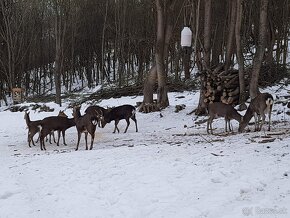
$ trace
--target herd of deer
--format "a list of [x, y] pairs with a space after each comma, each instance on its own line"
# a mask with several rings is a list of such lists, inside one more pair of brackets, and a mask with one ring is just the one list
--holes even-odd
[[81, 115], [80, 111], [80, 107], [73, 107], [73, 118], [68, 118], [68, 116], [62, 111], [59, 112], [58, 116], [53, 116], [47, 117], [42, 120], [31, 121], [30, 119], [29, 112], [25, 112], [25, 118], [28, 129], [28, 144], [31, 148], [31, 141], [34, 146], [35, 144], [33, 138], [36, 133], [39, 133], [40, 146], [41, 150], [46, 150], [45, 145], [45, 139], [49, 134], [49, 140], [51, 144], [51, 134], [54, 138], [54, 132], [57, 131], [58, 135], [57, 145], [59, 145], [60, 135], [61, 133], [63, 137], [63, 142], [66, 146], [65, 139], [65, 131], [75, 125], [78, 133], [78, 138], [77, 145], [75, 150], [78, 150], [79, 145], [82, 133], [85, 133], [86, 150], [88, 150], [87, 140], [88, 132], [91, 137], [90, 151], [93, 147], [94, 137], [95, 135], [96, 125], [103, 128], [108, 123], [114, 120], [115, 122], [115, 127], [114, 132], [119, 130], [117, 126], [120, 120], [125, 119], [127, 123], [125, 134], [130, 124], [130, 118], [135, 122], [136, 132], [138, 132], [136, 116], [136, 108], [131, 105], [122, 105], [120, 106], [106, 109], [99, 106], [90, 106], [85, 110], [85, 114]]
[[[135, 122], [136, 132], [138, 132], [136, 116], [136, 108], [131, 105], [123, 105], [117, 107], [105, 109], [105, 108], [98, 106], [90, 106], [85, 110], [85, 114], [81, 116], [80, 107], [73, 107], [73, 118], [69, 118], [63, 111], [59, 112], [58, 116], [53, 116], [47, 117], [42, 120], [31, 121], [30, 119], [29, 112], [25, 112], [25, 118], [28, 129], [28, 144], [30, 148], [31, 141], [33, 145], [35, 145], [33, 138], [36, 133], [39, 133], [40, 146], [41, 150], [46, 150], [45, 145], [45, 139], [49, 134], [49, 141], [51, 144], [51, 135], [55, 140], [53, 132], [58, 131], [58, 136], [57, 145], [59, 145], [60, 135], [61, 133], [63, 137], [63, 142], [66, 146], [65, 139], [65, 131], [71, 127], [76, 126], [78, 134], [77, 146], [75, 150], [78, 150], [82, 132], [85, 133], [86, 150], [88, 150], [87, 139], [88, 132], [91, 136], [90, 151], [93, 147], [94, 137], [95, 135], [96, 125], [103, 128], [108, 123], [114, 120], [115, 122], [115, 127], [113, 133], [119, 130], [117, 126], [120, 120], [125, 119], [127, 123], [125, 134], [130, 124], [130, 118]], [[248, 124], [253, 116], [255, 117], [255, 131], [260, 131], [265, 121], [266, 114], [268, 114], [269, 122], [268, 131], [270, 131], [271, 112], [274, 100], [271, 94], [267, 93], [260, 93], [257, 97], [252, 100], [244, 116], [238, 113], [234, 107], [220, 102], [215, 102], [208, 105], [208, 111], [209, 117], [207, 123], [207, 132], [213, 134], [212, 125], [213, 119], [220, 117], [224, 117], [225, 121], [225, 131], [232, 131], [230, 123], [230, 120], [234, 119], [239, 122], [239, 127], [238, 131], [242, 132]]]

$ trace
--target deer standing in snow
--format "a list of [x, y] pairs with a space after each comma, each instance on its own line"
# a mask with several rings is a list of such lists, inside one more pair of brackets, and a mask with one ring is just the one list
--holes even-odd
[[54, 131], [58, 131], [58, 137], [57, 146], [59, 146], [60, 134], [61, 132], [63, 137], [63, 142], [66, 146], [65, 137], [65, 131], [69, 128], [76, 125], [74, 119], [60, 116], [50, 116], [52, 117], [47, 117], [40, 121], [39, 128], [41, 129], [40, 134], [40, 146], [41, 150], [46, 150], [45, 146], [44, 139], [46, 136]]
[[102, 126], [102, 129], [108, 123], [109, 123], [114, 120], [115, 122], [115, 127], [113, 133], [117, 132], [115, 131], [117, 130], [119, 134], [119, 130], [117, 126], [120, 120], [125, 119], [127, 123], [126, 129], [125, 129], [124, 133], [126, 133], [128, 128], [130, 124], [130, 119], [132, 119], [135, 123], [136, 128], [136, 132], [138, 132], [136, 116], [136, 109], [134, 106], [130, 105], [123, 105], [116, 107], [107, 109], [103, 112], [99, 110], [100, 111], [98, 111]]
[[210, 128], [211, 132], [211, 134], [213, 134], [212, 125], [213, 119], [220, 117], [224, 117], [225, 119], [225, 130], [227, 133], [227, 127], [229, 127], [229, 131], [231, 131], [230, 120], [234, 119], [238, 121], [239, 123], [242, 121], [242, 117], [233, 106], [220, 102], [215, 102], [208, 105], [208, 111], [209, 117], [207, 123], [207, 133], [210, 133], [209, 130]]
[[31, 147], [31, 141], [34, 146], [35, 146], [34, 140], [33, 139], [34, 135], [40, 131], [39, 125], [41, 121], [40, 120], [32, 121], [30, 119], [30, 112], [25, 111], [24, 119], [25, 119], [27, 125], [28, 131], [28, 139], [27, 137], [29, 147]]
[[92, 114], [86, 114], [82, 116], [80, 112], [80, 107], [74, 107], [73, 111], [73, 115], [77, 130], [78, 134], [78, 138], [77, 145], [75, 150], [77, 151], [79, 146], [81, 135], [83, 133], [85, 133], [85, 136], [86, 150], [88, 150], [87, 139], [88, 132], [91, 136], [91, 141], [90, 150], [92, 150], [93, 146], [94, 139], [95, 135], [96, 125], [98, 121]]
[[[266, 114], [268, 114], [269, 121], [268, 126], [268, 131], [270, 131], [271, 115], [272, 109], [274, 102], [273, 96], [271, 94], [267, 93], [259, 93], [255, 98], [251, 100], [250, 104], [244, 116], [242, 121], [239, 126], [239, 132], [243, 132], [244, 129], [248, 124], [253, 116], [254, 116], [255, 120], [255, 131], [259, 131], [261, 130], [264, 123], [265, 122]], [[261, 119], [262, 116], [262, 121]]]
[[86, 115], [87, 114], [93, 115], [92, 116], [92, 118], [96, 119], [98, 124], [98, 127], [101, 127], [100, 118], [99, 113], [98, 115], [98, 111], [102, 112], [102, 114], [104, 114], [106, 110], [106, 109], [100, 106], [94, 105], [90, 106], [85, 110]]

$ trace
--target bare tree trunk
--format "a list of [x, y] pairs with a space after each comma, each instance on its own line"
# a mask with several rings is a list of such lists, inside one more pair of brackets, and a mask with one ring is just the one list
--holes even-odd
[[55, 103], [59, 104], [61, 107], [61, 57], [62, 52], [61, 49], [61, 26], [62, 26], [61, 23], [62, 21], [60, 17], [61, 15], [58, 14], [59, 6], [57, 2], [55, 2], [55, 10], [56, 14], [55, 21], [55, 42], [56, 46], [55, 63], [54, 75], [55, 89], [56, 94], [55, 99]]
[[235, 32], [236, 43], [237, 53], [237, 59], [239, 67], [239, 90], [240, 88], [239, 95], [239, 99], [240, 109], [245, 109], [246, 107], [245, 103], [246, 99], [245, 81], [244, 74], [244, 60], [242, 44], [241, 33], [242, 15], [243, 13], [242, 0], [237, 0], [237, 6]]
[[255, 57], [254, 57], [252, 73], [250, 85], [250, 96], [252, 99], [256, 97], [259, 92], [258, 87], [258, 83], [259, 75], [264, 55], [265, 49], [265, 45], [267, 33], [267, 13], [269, 0], [261, 0], [260, 10], [259, 29], [259, 33], [258, 44], [256, 50]]
[[231, 63], [232, 63], [231, 59], [233, 54], [234, 46], [234, 42], [235, 30], [237, 15], [236, 17], [237, 3], [236, 1], [230, 1], [231, 6], [230, 13], [230, 23], [228, 37], [227, 42], [227, 46], [225, 62], [225, 70], [227, 71], [229, 68]]
[[[140, 111], [147, 112], [153, 111], [158, 109], [167, 107], [169, 104], [167, 92], [166, 81], [167, 78], [164, 65], [164, 62], [168, 54], [168, 49], [170, 38], [171, 40], [173, 25], [173, 21], [172, 17], [168, 17], [172, 14], [176, 0], [168, 0], [169, 5], [167, 9], [166, 6], [167, 1], [163, 7], [160, 0], [156, 0], [157, 14], [157, 37], [155, 57], [156, 64], [150, 69], [149, 75], [144, 83], [144, 87], [143, 91], [144, 97], [142, 105], [140, 107]], [[153, 101], [153, 97], [155, 82], [156, 84], [156, 78], [158, 83], [157, 98], [157, 108], [152, 106], [149, 110], [146, 105], [152, 105]]]
[[[211, 58], [211, 13], [212, 1], [210, 0], [205, 0], [205, 4], [204, 21], [204, 61], [202, 66], [204, 71], [210, 69]], [[206, 107], [207, 107], [204, 101], [205, 98], [204, 94], [205, 94], [203, 90], [204, 90], [204, 85], [203, 76], [201, 76], [201, 83], [200, 92], [199, 103], [197, 109], [195, 113], [197, 115], [202, 115], [206, 114]]]
[[210, 68], [211, 58], [211, 22], [211, 14], [212, 0], [205, 0], [205, 7], [204, 24], [204, 61], [205, 69], [209, 69]]
[[166, 77], [164, 64], [164, 60], [165, 28], [165, 18], [166, 20], [165, 14], [164, 7], [162, 7], [160, 0], [156, 0], [157, 16], [157, 34], [156, 51], [155, 56], [157, 75], [158, 82], [157, 99], [157, 104], [159, 108], [164, 108], [168, 106], [169, 104], [167, 93], [166, 82]]

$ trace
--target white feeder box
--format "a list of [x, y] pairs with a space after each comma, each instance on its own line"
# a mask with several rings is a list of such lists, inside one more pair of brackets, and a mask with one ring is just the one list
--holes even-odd
[[188, 27], [184, 27], [182, 31], [181, 32], [181, 46], [184, 47], [191, 47], [192, 41], [192, 32], [190, 28]]

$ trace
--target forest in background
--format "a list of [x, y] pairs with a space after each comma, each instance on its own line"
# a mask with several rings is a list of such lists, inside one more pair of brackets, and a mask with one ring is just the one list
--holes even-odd
[[[253, 72], [257, 71], [259, 77], [265, 84], [269, 85], [281, 78], [286, 77], [290, 65], [287, 61], [289, 36], [290, 6], [289, 0], [181, 0], [44, 0], [0, 0], [0, 99], [4, 99], [14, 86], [24, 88], [26, 96], [43, 95], [55, 90], [57, 103], [61, 104], [61, 87], [65, 87], [68, 92], [73, 91], [73, 84], [77, 81], [81, 81], [80, 86], [92, 87], [109, 83], [121, 88], [130, 85], [144, 85], [144, 103], [150, 103], [154, 100], [150, 96], [157, 86], [162, 88], [156, 91], [161, 94], [167, 84], [180, 84], [190, 80], [199, 81], [198, 86], [211, 86], [209, 81], [198, 80], [189, 73], [195, 67], [203, 79], [217, 72], [221, 72], [224, 76], [233, 77], [230, 73], [233, 67], [238, 65], [239, 83], [241, 88], [240, 77], [250, 77]], [[184, 26], [191, 26], [193, 43], [190, 48], [185, 49], [180, 46], [180, 32]], [[215, 83], [214, 96], [209, 94], [211, 100], [215, 100], [218, 87]], [[166, 106], [166, 99], [161, 96], [158, 100], [161, 105]], [[204, 92], [201, 99], [203, 103], [208, 93]], [[249, 87], [243, 87], [244, 91], [248, 91]], [[160, 82], [159, 78], [166, 78]]]

